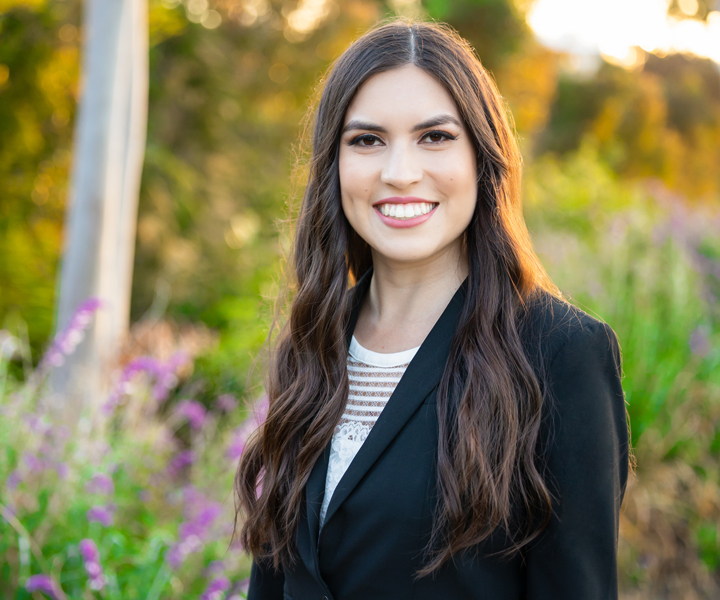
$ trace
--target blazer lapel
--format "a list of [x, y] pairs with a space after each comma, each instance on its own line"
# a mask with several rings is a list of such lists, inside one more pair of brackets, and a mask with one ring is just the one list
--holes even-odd
[[[442, 377], [465, 298], [466, 279], [457, 291], [410, 363], [372, 429], [335, 489], [326, 514], [325, 523], [329, 522], [338, 508], [351, 493], [375, 462], [438, 383]], [[356, 307], [349, 325], [348, 344], [352, 335], [359, 310], [359, 306], [369, 284], [369, 277], [356, 296]], [[326, 457], [322, 472], [325, 476], [328, 462]]]

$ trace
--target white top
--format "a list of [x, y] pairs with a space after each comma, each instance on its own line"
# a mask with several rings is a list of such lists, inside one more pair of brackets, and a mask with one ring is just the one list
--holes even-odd
[[324, 524], [325, 516], [332, 496], [340, 480], [367, 437], [411, 360], [415, 355], [419, 347], [396, 353], [377, 353], [362, 347], [353, 336], [351, 342], [347, 359], [347, 366], [349, 381], [349, 397], [343, 416], [333, 435], [326, 479], [325, 493], [320, 515], [320, 528]]

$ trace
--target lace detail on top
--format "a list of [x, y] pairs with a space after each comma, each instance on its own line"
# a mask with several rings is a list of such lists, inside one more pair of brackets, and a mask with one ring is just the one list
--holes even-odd
[[367, 437], [403, 374], [419, 347], [401, 352], [387, 354], [373, 352], [360, 346], [353, 335], [351, 342], [347, 362], [349, 381], [349, 392], [348, 401], [342, 418], [333, 435], [326, 479], [325, 493], [320, 514], [320, 525], [322, 528], [331, 498], [339, 482]]

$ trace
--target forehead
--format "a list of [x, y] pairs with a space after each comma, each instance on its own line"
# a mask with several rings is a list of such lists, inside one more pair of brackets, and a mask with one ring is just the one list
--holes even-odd
[[346, 111], [345, 124], [353, 118], [363, 118], [385, 125], [399, 124], [408, 121], [416, 122], [438, 113], [450, 114], [462, 122], [458, 109], [450, 93], [437, 79], [418, 67], [410, 64], [374, 75], [367, 79], [360, 88]]

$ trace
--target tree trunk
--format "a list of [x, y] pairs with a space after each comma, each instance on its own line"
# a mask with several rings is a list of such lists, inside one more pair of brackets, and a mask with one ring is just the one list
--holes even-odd
[[87, 402], [102, 402], [108, 371], [115, 357], [118, 347], [128, 328], [138, 198], [146, 138], [148, 83], [148, 47], [147, 0], [86, 0], [81, 101], [76, 122], [72, 176], [67, 208], [64, 251], [60, 273], [56, 332], [67, 328], [77, 307], [90, 296], [99, 297], [104, 303], [74, 353], [50, 375], [55, 406], [67, 417], [77, 416]]

